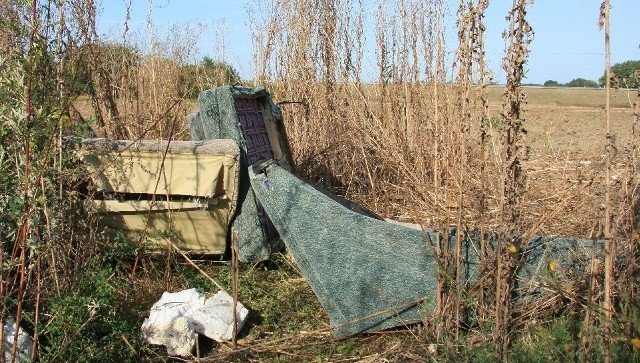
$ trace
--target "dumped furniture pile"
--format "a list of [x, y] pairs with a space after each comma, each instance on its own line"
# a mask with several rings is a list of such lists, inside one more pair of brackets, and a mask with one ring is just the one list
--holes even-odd
[[[419, 322], [434, 305], [440, 269], [435, 247], [454, 249], [457, 231], [450, 230], [446, 241], [435, 231], [386, 222], [352, 203], [307, 183], [296, 176], [281, 111], [264, 88], [225, 87], [204, 91], [199, 97], [199, 111], [188, 117], [192, 141], [131, 141], [96, 139], [84, 139], [77, 154], [91, 169], [96, 196], [92, 203], [112, 226], [132, 233], [149, 229], [152, 242], [162, 245], [175, 238], [179, 248], [192, 252], [221, 254], [228, 250], [231, 236], [238, 242], [240, 260], [245, 262], [268, 259], [270, 254], [284, 246], [294, 258], [328, 315], [334, 335], [341, 337]], [[587, 270], [594, 245], [593, 241], [534, 236], [527, 244], [527, 251], [519, 251], [518, 301], [539, 298], [549, 291], [544, 288], [549, 260], [559, 265], [558, 272], [579, 274]], [[467, 232], [462, 245], [464, 287], [474, 286], [480, 278], [479, 233]], [[485, 236], [486, 243], [495, 243], [491, 236]], [[569, 275], [557, 275], [556, 279], [570, 279]], [[601, 248], [601, 243], [595, 243], [596, 254]], [[166, 236], [170, 229], [176, 235]]]

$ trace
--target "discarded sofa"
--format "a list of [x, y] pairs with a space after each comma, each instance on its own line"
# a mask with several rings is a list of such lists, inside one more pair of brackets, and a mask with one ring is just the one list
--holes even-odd
[[[270, 217], [289, 251], [329, 316], [333, 334], [341, 337], [424, 321], [433, 310], [441, 267], [435, 253], [439, 240], [437, 232], [412, 228], [379, 220], [351, 211], [274, 163], [261, 164], [249, 170], [254, 192]], [[553, 287], [571, 279], [567, 274], [585, 275], [593, 253], [601, 257], [602, 242], [537, 236], [532, 238], [518, 255], [521, 267], [514, 278], [517, 282], [516, 301], [522, 303], [549, 295]], [[461, 292], [474, 286], [481, 280], [479, 235], [470, 233], [461, 244]], [[442, 247], [454, 251], [457, 231], [451, 229], [448, 240], [440, 242]], [[548, 267], [550, 261], [557, 265], [556, 273], [549, 272]], [[495, 244], [495, 240], [488, 239], [486, 243]]]
[[227, 246], [228, 222], [236, 206], [239, 169], [239, 150], [235, 142], [228, 140], [214, 140], [193, 142], [177, 141], [139, 141], [96, 139], [84, 139], [76, 151], [78, 156], [86, 166], [91, 176], [93, 196], [87, 200], [88, 207], [102, 215], [102, 221], [113, 228], [134, 234], [145, 232], [151, 243], [168, 246], [171, 239], [180, 249], [201, 253], [224, 254]]
[[[284, 243], [328, 314], [333, 333], [341, 337], [419, 322], [426, 318], [434, 305], [441, 266], [435, 252], [436, 248], [453, 250], [456, 243], [456, 230], [450, 230], [446, 241], [434, 231], [417, 229], [386, 222], [366, 209], [307, 183], [296, 176], [280, 110], [264, 88], [252, 89], [228, 86], [205, 91], [198, 98], [200, 110], [188, 117], [192, 140], [183, 142], [83, 140], [78, 153], [89, 167], [94, 190], [93, 206], [117, 227], [136, 232], [148, 231], [157, 243], [167, 243], [167, 231], [173, 232], [181, 249], [209, 253], [221, 253], [226, 250], [232, 237], [238, 243], [240, 261], [253, 261], [267, 258]], [[533, 237], [526, 245], [526, 250], [518, 251], [517, 303], [542, 298], [549, 294], [549, 280], [561, 283], [572, 279], [571, 273], [584, 274], [593, 253], [600, 255], [602, 242], [549, 237]], [[480, 279], [479, 236], [470, 230], [462, 242], [461, 291], [475, 286]], [[558, 265], [556, 272], [550, 274], [548, 267], [551, 262]], [[484, 236], [488, 244], [498, 243], [495, 237]]]
[[188, 115], [188, 121], [192, 140], [230, 139], [237, 143], [240, 150], [239, 166], [240, 170], [238, 188], [237, 210], [230, 221], [230, 232], [238, 245], [240, 261], [266, 260], [274, 252], [283, 248], [278, 235], [270, 220], [256, 199], [250, 185], [247, 170], [248, 166], [262, 160], [278, 160], [279, 164], [288, 170], [293, 171], [293, 162], [280, 108], [272, 101], [269, 93], [263, 87], [253, 88], [224, 86], [204, 91], [198, 97], [199, 111]]
[[283, 247], [275, 229], [253, 195], [248, 178], [247, 167], [257, 161], [275, 159], [290, 171], [294, 169], [280, 109], [273, 103], [266, 89], [225, 86], [205, 91], [199, 97], [200, 110], [188, 116], [192, 141], [149, 141], [111, 140], [90, 138], [81, 140], [76, 152], [81, 160], [88, 166], [92, 195], [88, 200], [91, 208], [100, 214], [107, 225], [134, 234], [145, 233], [150, 241], [158, 245], [168, 245], [170, 240], [183, 250], [198, 253], [225, 254], [233, 236], [239, 245], [239, 259], [243, 262], [265, 260], [275, 251]]

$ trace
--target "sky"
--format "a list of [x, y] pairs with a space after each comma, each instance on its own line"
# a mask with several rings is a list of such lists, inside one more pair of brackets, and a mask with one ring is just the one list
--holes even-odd
[[[128, 30], [148, 37], [146, 22], [150, 14], [155, 25], [154, 36], [162, 37], [162, 31], [185, 23], [193, 26], [186, 31], [196, 32], [203, 30], [198, 42], [195, 57], [200, 59], [204, 56], [227, 61], [237, 68], [242, 78], [249, 79], [253, 76], [252, 62], [253, 50], [248, 5], [256, 2], [249, 0], [101, 0], [98, 23], [100, 37], [112, 40], [121, 39], [126, 17], [126, 7], [131, 1], [131, 17]], [[604, 32], [598, 29], [598, 19], [601, 0], [536, 0], [529, 7], [527, 18], [535, 33], [528, 62], [525, 83], [541, 84], [548, 80], [566, 83], [576, 78], [596, 80], [604, 74]], [[611, 0], [611, 58], [612, 64], [629, 60], [640, 60], [640, 31], [638, 20], [640, 13], [640, 0]], [[505, 0], [491, 0], [486, 15], [487, 34], [485, 43], [488, 65], [499, 83], [505, 81], [501, 66], [505, 45], [501, 35], [508, 26], [505, 17], [513, 1]], [[451, 16], [450, 23], [455, 24], [456, 0], [450, 0]], [[447, 46], [451, 51], [455, 50], [455, 38], [450, 39]], [[451, 37], [455, 37], [455, 32], [451, 32]]]

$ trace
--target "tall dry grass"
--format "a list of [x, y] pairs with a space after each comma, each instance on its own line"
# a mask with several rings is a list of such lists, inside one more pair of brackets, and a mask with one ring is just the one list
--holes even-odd
[[[601, 195], [600, 182], [611, 179], [598, 170], [570, 177], [558, 174], [550, 160], [532, 161], [523, 140], [526, 126], [526, 96], [521, 85], [534, 32], [527, 21], [528, 1], [514, 1], [506, 21], [504, 69], [507, 78], [499, 114], [490, 113], [487, 87], [492, 78], [485, 64], [484, 43], [486, 1], [459, 1], [457, 12], [458, 49], [451, 65], [445, 53], [446, 16], [452, 16], [444, 1], [416, 1], [376, 2], [373, 10], [359, 1], [343, 0], [303, 1], [277, 0], [263, 6], [268, 10], [253, 20], [255, 46], [256, 82], [268, 85], [276, 100], [300, 101], [304, 106], [285, 105], [286, 122], [296, 162], [302, 174], [391, 218], [414, 221], [442, 231], [444, 241], [451, 226], [460, 231], [453, 251], [438, 243], [437, 254], [444, 271], [437, 293], [436, 310], [427, 325], [438, 340], [491, 329], [498, 358], [506, 359], [513, 335], [533, 320], [561, 310], [554, 304], [514, 308], [512, 304], [515, 271], [520, 267], [514, 258], [531, 236], [540, 233], [563, 235], [563, 231], [583, 231], [571, 237], [602, 238], [598, 208], [592, 208], [583, 200]], [[460, 244], [468, 228], [499, 232], [498, 244], [481, 243], [483, 279], [476, 289], [460, 286]], [[632, 229], [637, 187], [629, 178], [624, 189], [607, 189], [616, 195], [609, 204], [624, 211], [612, 218]], [[604, 292], [617, 296], [615, 285], [602, 286], [602, 271], [594, 268], [592, 290], [583, 308], [590, 309]], [[569, 210], [581, 212], [559, 224], [555, 218]], [[633, 163], [616, 163], [620, 171], [631, 172]], [[459, 291], [482, 291], [478, 294], [463, 295]], [[375, 55], [366, 45], [375, 42]], [[609, 307], [594, 313], [614, 310]]]
[[[100, 39], [96, 32], [97, 5], [95, 1], [78, 0], [0, 1], [0, 143], [0, 314], [2, 322], [12, 317], [33, 340], [30, 359], [49, 362], [85, 360], [106, 361], [135, 359], [148, 348], [140, 347], [139, 325], [136, 308], [145, 298], [128, 278], [132, 260], [140, 250], [121, 236], [108, 236], [91, 213], [84, 209], [82, 193], [87, 193], [86, 174], [71, 152], [73, 140], [64, 141], [63, 136], [96, 134], [116, 139], [188, 138], [185, 114], [193, 110], [193, 100], [185, 96], [185, 89], [192, 89], [197, 82], [208, 88], [224, 81], [209, 71], [200, 73], [196, 43], [199, 27], [175, 26], [159, 39], [151, 35], [147, 42], [125, 30], [122, 39]], [[18, 336], [5, 337], [3, 328], [0, 337], [3, 342], [17, 342]], [[19, 352], [14, 346], [8, 354], [13, 362]], [[176, 279], [166, 275], [162, 282], [169, 284]], [[0, 353], [4, 362], [6, 345], [1, 344]], [[153, 28], [153, 18], [149, 16], [149, 29]]]
[[[496, 359], [506, 359], [514, 338], [539, 321], [554, 318], [560, 312], [580, 315], [581, 358], [598, 357], [600, 349], [638, 334], [637, 226], [638, 201], [637, 150], [638, 93], [630, 145], [617, 145], [608, 132], [607, 166], [569, 173], [547, 158], [530, 159], [522, 137], [527, 121], [526, 97], [521, 86], [533, 32], [527, 22], [528, 1], [516, 0], [507, 16], [504, 68], [508, 80], [499, 105], [490, 104], [488, 87], [493, 78], [486, 66], [484, 48], [486, 0], [460, 0], [455, 10], [442, 0], [376, 1], [373, 7], [361, 0], [259, 0], [251, 10], [255, 57], [255, 83], [265, 85], [282, 105], [297, 168], [303, 176], [364, 204], [387, 217], [424, 224], [441, 232], [435, 248], [441, 267], [435, 310], [425, 320], [424, 338], [461, 349], [460, 340], [476, 346], [493, 345]], [[91, 1], [35, 1], [35, 18], [30, 22], [30, 7], [16, 0], [0, 4], [2, 20], [18, 26], [3, 28], [0, 38], [3, 53], [18, 57], [28, 54], [43, 62], [26, 62], [31, 92], [26, 98], [57, 111], [17, 130], [14, 137], [3, 136], [2, 166], [14, 176], [23, 198], [18, 198], [11, 218], [3, 218], [2, 281], [0, 295], [12, 302], [2, 306], [3, 311], [28, 311], [34, 338], [39, 336], [42, 317], [49, 319], [42, 334], [50, 339], [60, 333], [59, 349], [48, 356], [53, 361], [68, 357], [71, 342], [101, 318], [85, 311], [69, 313], [66, 295], [77, 297], [81, 290], [81, 271], [108, 267], [97, 262], [108, 244], [91, 221], [77, 222], [77, 182], [62, 156], [62, 134], [91, 130], [100, 136], [129, 139], [188, 139], [185, 115], [196, 107], [184, 90], [214, 86], [226, 80], [186, 67], [198, 63], [197, 39], [203, 27], [178, 25], [161, 34], [153, 24], [153, 1], [149, 3], [147, 33], [130, 33], [126, 16], [122, 38], [101, 40], [96, 33], [96, 4]], [[517, 307], [512, 304], [513, 276], [518, 267], [513, 258], [532, 234], [563, 234], [568, 230], [576, 237], [616, 241], [609, 245], [605, 272], [594, 256], [587, 291], [562, 291], [542, 305]], [[481, 278], [478, 286], [462, 286], [460, 249], [468, 229], [481, 230]], [[84, 318], [53, 331], [57, 321], [50, 316]], [[130, 302], [130, 288], [116, 291], [117, 301]], [[40, 49], [30, 43], [31, 36], [52, 41]], [[450, 227], [457, 229], [455, 249], [448, 249]], [[107, 286], [123, 286], [108, 275], [97, 278]], [[50, 299], [60, 304], [46, 306], [53, 315], [45, 315], [41, 302]], [[450, 31], [457, 34], [457, 45], [446, 44]], [[12, 181], [0, 178], [4, 191], [15, 187]], [[491, 231], [499, 236], [495, 244], [483, 239]], [[458, 20], [453, 30], [444, 25], [452, 15]], [[119, 268], [130, 265], [122, 259], [112, 263]], [[620, 255], [629, 259], [627, 264], [615, 264]], [[100, 300], [104, 309], [114, 301]], [[25, 295], [25, 286], [37, 288]], [[30, 115], [30, 107], [17, 102]]]

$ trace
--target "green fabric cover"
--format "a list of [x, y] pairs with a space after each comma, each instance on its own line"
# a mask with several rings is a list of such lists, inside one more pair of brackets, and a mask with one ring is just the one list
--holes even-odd
[[263, 225], [258, 214], [258, 205], [253, 192], [250, 187], [248, 175], [246, 171], [248, 166], [247, 155], [247, 146], [241, 131], [239, 120], [236, 113], [234, 101], [235, 97], [244, 96], [262, 98], [269, 103], [273, 116], [278, 120], [282, 120], [280, 108], [271, 101], [269, 93], [262, 87], [253, 89], [242, 87], [224, 86], [204, 91], [198, 96], [199, 111], [188, 116], [191, 135], [192, 140], [232, 139], [240, 146], [240, 175], [237, 207], [232, 225], [239, 248], [239, 260], [243, 262], [256, 261], [268, 259], [271, 253], [282, 247], [279, 241], [269, 241]]
[[[334, 334], [341, 337], [422, 321], [434, 306], [440, 267], [434, 253], [438, 234], [432, 230], [425, 231], [383, 221], [350, 202], [319, 190], [299, 179], [275, 162], [264, 163], [255, 174], [247, 159], [247, 146], [235, 107], [234, 97], [261, 97], [268, 105], [277, 124], [280, 139], [286, 141], [281, 113], [264, 88], [252, 89], [226, 86], [205, 91], [199, 97], [200, 112], [188, 116], [192, 140], [228, 138], [234, 140], [240, 147], [240, 177], [236, 218], [231, 222], [240, 247], [240, 260], [244, 262], [267, 259], [272, 252], [280, 247], [274, 240], [270, 242], [261, 219], [259, 204], [263, 207], [328, 314]], [[586, 280], [591, 255], [601, 256], [602, 242], [550, 237], [533, 237], [526, 245], [526, 249], [512, 256], [520, 266], [515, 277], [516, 304], [547, 298], [556, 286], [572, 281]], [[479, 262], [479, 233], [470, 230], [462, 246], [462, 292], [475, 286], [480, 279]], [[456, 238], [455, 228], [448, 231], [448, 248], [453, 251]], [[492, 234], [484, 237], [491, 244], [498, 239]], [[559, 267], [553, 272], [549, 272], [551, 261]], [[285, 154], [291, 155], [285, 144]]]
[[[434, 231], [423, 231], [371, 218], [351, 211], [273, 163], [256, 171], [249, 169], [251, 181], [255, 194], [271, 218], [281, 237], [328, 314], [334, 334], [341, 337], [364, 332], [369, 332], [420, 321], [427, 316], [427, 309], [432, 309], [437, 289], [439, 265], [433, 253], [437, 236]], [[550, 290], [540, 286], [568, 279], [570, 273], [582, 274], [587, 271], [594, 241], [544, 237], [534, 237], [517, 257], [522, 265], [517, 276], [517, 302], [543, 297]], [[479, 279], [478, 234], [472, 232], [463, 244], [461, 276], [465, 279], [463, 289], [472, 287]], [[554, 260], [559, 266], [557, 275], [550, 276], [547, 265]], [[450, 230], [449, 248], [453, 250], [455, 243], [455, 230]], [[600, 256], [601, 242], [596, 242], [596, 254]]]

